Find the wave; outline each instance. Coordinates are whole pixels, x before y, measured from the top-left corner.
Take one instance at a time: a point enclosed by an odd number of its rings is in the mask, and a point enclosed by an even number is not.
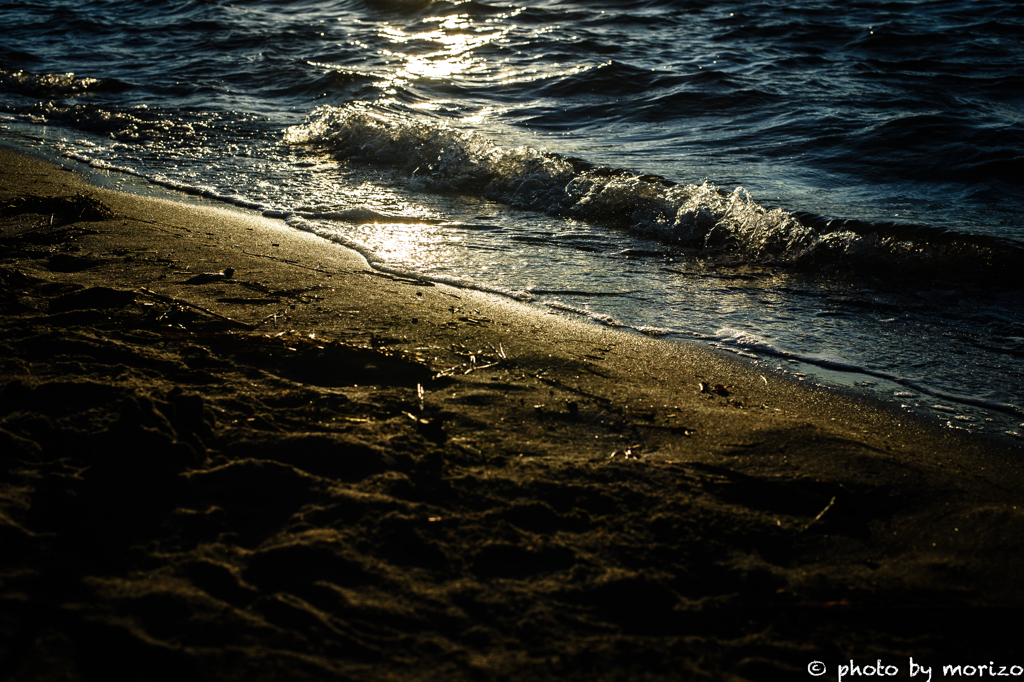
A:
[[[628,63],[613,60],[596,65],[592,68],[580,69],[567,77],[551,80],[540,87],[537,91],[544,96],[556,99],[567,99],[582,95],[591,97],[594,92],[600,92],[604,96],[614,96],[623,97],[636,96],[641,97],[653,91],[686,84],[690,78],[670,71],[658,71],[633,65]]]
[[[765,207],[740,186],[728,192],[707,181],[683,185],[663,177],[595,165],[580,159],[542,151],[524,146],[506,149],[477,133],[460,130],[437,121],[413,120],[355,104],[342,107],[322,106],[313,111],[302,125],[290,127],[285,136],[287,143],[319,146],[346,160],[379,165],[407,174],[412,188],[441,193],[472,193],[517,207],[588,221],[614,225],[644,236],[698,250],[707,255],[726,254],[751,263],[814,267],[896,265],[902,268],[941,268],[951,264],[974,266],[993,275],[1014,275],[1024,260],[1024,248],[1016,242],[927,226],[827,218],[813,213]]]
[[[22,70],[10,70],[0,68],[0,91],[32,97],[38,99],[63,98],[98,92],[122,92],[132,89],[131,85],[117,79],[101,79],[89,77],[79,77],[72,73],[37,74]]]
[[[165,143],[172,141],[194,140],[196,136],[196,127],[188,122],[155,110],[150,110],[144,105],[125,110],[113,107],[102,107],[92,104],[69,104],[58,101],[50,100],[36,102],[27,107],[16,109],[17,113],[32,123],[64,125],[82,131],[102,134],[110,139],[123,142],[142,143],[148,142]]]
[[[375,84],[381,79],[377,76],[342,67],[326,61],[308,61],[307,66],[330,69],[325,73],[314,78],[290,80],[281,85],[268,87],[264,94],[275,97],[291,97],[316,98],[328,93],[335,97],[344,97],[350,100],[375,95],[377,92]],[[336,55],[328,55],[320,58],[327,60]]]

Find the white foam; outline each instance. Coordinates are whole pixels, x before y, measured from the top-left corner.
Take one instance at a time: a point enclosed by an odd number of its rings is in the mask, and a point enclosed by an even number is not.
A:
[[[145,177],[133,168],[125,166],[119,166],[105,161],[101,159],[95,158],[82,154],[74,152],[65,152],[64,156],[88,165],[93,168],[112,171],[140,177]]]
[[[821,235],[782,209],[764,209],[740,186],[728,194],[710,183],[678,185],[651,179],[631,172],[588,167],[529,147],[505,149],[476,133],[459,130],[440,122],[402,118],[371,110],[359,104],[340,107],[324,106],[316,108],[302,125],[289,127],[284,139],[291,144],[319,144],[342,156],[395,167],[408,173],[413,188],[438,191],[471,191],[512,205],[590,220],[622,222],[632,231],[677,243],[704,248],[726,246],[754,262],[800,261],[826,252],[834,256],[852,255],[877,246],[852,233],[840,232]]]
[[[609,315],[594,312],[577,306],[573,306],[560,301],[544,301],[543,305],[555,309],[583,316],[593,321],[610,327],[627,328],[648,336],[664,336],[677,333],[673,330],[666,328],[647,325],[628,325]]]
[[[554,309],[561,310],[583,316],[601,324],[613,327],[625,327],[628,326],[609,315],[593,312],[586,309],[574,306],[558,301],[545,301],[544,305]]]

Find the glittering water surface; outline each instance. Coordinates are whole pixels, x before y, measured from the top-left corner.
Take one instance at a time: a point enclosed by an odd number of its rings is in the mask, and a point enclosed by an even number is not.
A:
[[[603,323],[710,343],[813,380],[853,384],[959,428],[992,433],[1024,432],[1024,289],[1017,274],[1024,259],[1024,58],[1024,9],[1003,1],[721,3],[662,0],[497,3],[382,0],[319,2],[37,1],[0,4],[5,34],[0,50],[0,135],[110,172],[258,210],[363,253],[374,267],[498,292]]]

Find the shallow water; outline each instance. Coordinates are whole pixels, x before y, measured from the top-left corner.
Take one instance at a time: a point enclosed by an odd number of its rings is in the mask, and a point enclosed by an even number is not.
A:
[[[121,175],[259,210],[363,253],[378,268],[494,291],[603,323],[714,345],[812,381],[852,385],[956,428],[1002,435],[1024,433],[1024,288],[1017,273],[1024,262],[1024,9],[1006,2],[863,2],[723,3],[671,1],[486,3],[413,1],[184,3],[41,0],[0,4],[6,35],[0,50],[0,136]]]

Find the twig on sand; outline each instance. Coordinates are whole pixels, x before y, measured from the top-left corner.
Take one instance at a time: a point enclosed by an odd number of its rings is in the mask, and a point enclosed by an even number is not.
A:
[[[269,321],[273,321],[276,328],[277,318],[280,316],[284,317],[285,311],[283,310],[276,312],[272,313],[263,318],[257,323],[254,325],[252,325],[254,328],[264,324]]]
[[[328,274],[338,274],[342,272],[352,272],[350,271],[333,271],[320,267],[316,267],[303,265],[292,259],[287,259],[270,255],[249,252],[243,249],[239,249],[245,254],[251,256],[264,258],[273,260],[300,268]]]
[[[452,376],[459,367],[458,366],[454,366],[446,370],[441,371],[432,377],[434,380],[445,377]]]
[[[258,282],[254,282],[235,280],[237,284],[248,289],[274,297],[300,298],[304,294],[314,291],[325,289],[325,285],[315,285],[293,289],[285,289],[279,290],[271,288]]]
[[[233,278],[234,268],[229,267],[219,272],[211,272],[198,274],[183,282],[186,284],[204,284],[212,282],[222,281]]]
[[[173,297],[160,294],[144,287],[140,287],[141,292],[162,302],[189,307],[214,317],[248,329],[255,329],[256,325],[236,320],[220,314],[196,304]]]
[[[480,370],[489,368],[500,364],[500,361],[492,363],[485,365],[478,365],[474,364],[467,370],[462,374],[467,375],[476,370]]]
[[[173,232],[156,226],[161,225],[165,225],[165,226],[188,232],[192,232],[192,230],[187,227],[159,221],[148,220],[135,217],[121,216],[114,216],[126,220],[131,220],[132,222],[152,225],[157,229],[168,234],[174,234]]]
[[[821,519],[824,515],[834,504],[836,500],[836,496],[833,496],[830,501],[820,513],[813,519],[804,526],[797,532],[803,532],[807,530],[813,524]]]

